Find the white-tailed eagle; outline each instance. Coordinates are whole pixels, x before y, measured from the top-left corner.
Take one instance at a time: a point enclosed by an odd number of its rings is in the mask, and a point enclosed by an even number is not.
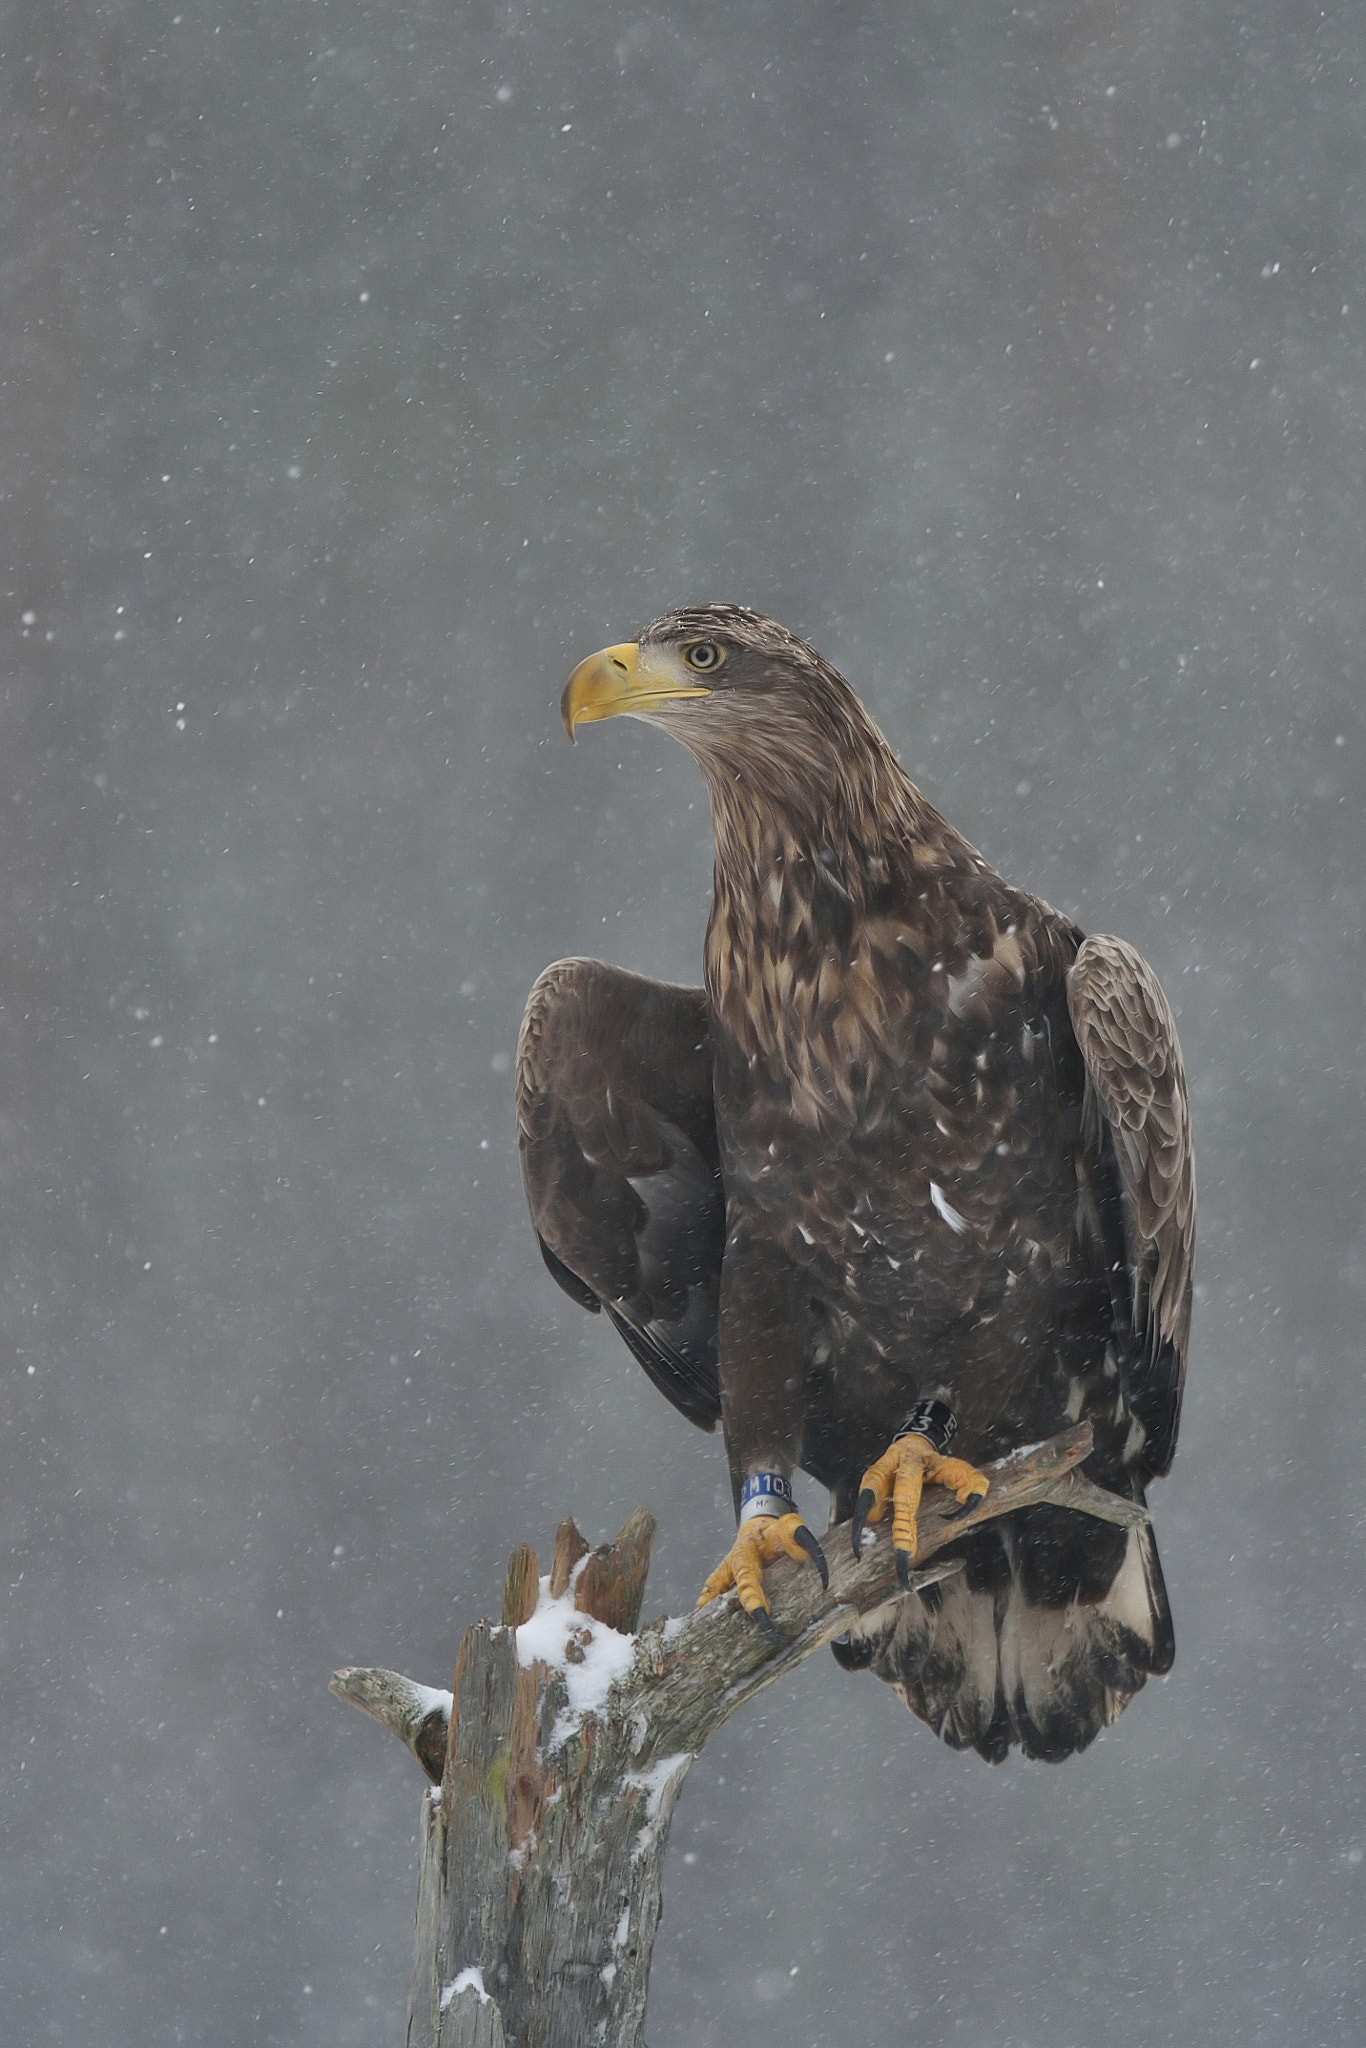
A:
[[[832,1490],[834,1520],[880,1520],[890,1507],[904,1584],[922,1483],[945,1484],[969,1507],[987,1486],[976,1465],[1086,1418],[1095,1431],[1089,1476],[1132,1501],[1171,1464],[1178,1424],[1191,1308],[1195,1198],[1186,1086],[1172,1014],[1152,970],[1123,940],[1095,936],[998,875],[916,789],[844,679],[806,643],[751,610],[711,604],[674,612],[576,667],[563,694],[566,727],[630,712],[684,742],[706,778],[715,839],[715,888],[701,989],[665,985],[589,960],[563,960],[542,974],[528,1001],[518,1058],[518,1120],[525,1185],[546,1265],[584,1308],[605,1310],[660,1392],[704,1429],[722,1422],[741,1525],[703,1597],[735,1584],[744,1607],[770,1627],[761,1569],[781,1548],[824,1565],[788,1486],[798,1466]],[[963,1534],[964,1570],[876,1610],[835,1647],[844,1666],[874,1669],[948,1742],[999,1761],[1012,1744],[1051,1760],[1083,1748],[1174,1655],[1170,1609],[1152,1533],[1038,1504]]]

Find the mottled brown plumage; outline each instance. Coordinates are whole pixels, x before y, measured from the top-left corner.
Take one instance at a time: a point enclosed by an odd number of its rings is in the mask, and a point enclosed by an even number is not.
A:
[[[1095,937],[996,874],[911,783],[842,676],[782,627],[734,606],[673,612],[570,678],[567,723],[632,711],[679,737],[701,765],[711,803],[717,862],[702,991],[668,987],[589,961],[561,962],[540,978],[528,1002],[518,1066],[519,1129],[528,1197],[547,1264],[574,1299],[607,1312],[661,1391],[704,1428],[722,1417],[735,1488],[750,1470],[802,1467],[831,1489],[837,1519],[917,1397],[938,1395],[960,1418],[955,1453],[980,1462],[1086,1416],[1096,1431],[1091,1476],[1134,1498],[1172,1460],[1191,1301],[1195,1193],[1185,1086],[1173,1020],[1154,975],[1123,941]],[[1173,1654],[1170,1618],[1153,1538],[1038,1507],[964,1539],[965,1572],[870,1617],[841,1658],[874,1667],[948,1740],[998,1759],[1014,1741],[1047,1758],[1081,1748]]]

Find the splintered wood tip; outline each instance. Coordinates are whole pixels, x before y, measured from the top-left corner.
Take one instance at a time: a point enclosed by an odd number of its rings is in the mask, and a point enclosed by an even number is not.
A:
[[[505,1627],[519,1627],[530,1618],[536,1607],[539,1587],[538,1563],[535,1551],[527,1543],[516,1545],[509,1558],[502,1602],[502,1622]]]
[[[568,1588],[574,1567],[591,1547],[571,1517],[566,1517],[558,1526],[555,1536],[549,1584],[551,1598],[560,1598]]]
[[[583,1566],[575,1586],[575,1608],[626,1634],[636,1630],[649,1568],[651,1545],[658,1525],[654,1516],[645,1508],[636,1509],[611,1543],[598,1547]]]

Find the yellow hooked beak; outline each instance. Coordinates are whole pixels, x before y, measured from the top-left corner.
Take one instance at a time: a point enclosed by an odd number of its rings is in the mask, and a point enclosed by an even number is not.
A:
[[[622,643],[604,649],[581,662],[570,675],[561,699],[562,721],[572,741],[577,724],[608,719],[619,714],[644,712],[673,700],[709,696],[711,690],[694,679],[675,648],[654,644],[643,649],[636,643]]]

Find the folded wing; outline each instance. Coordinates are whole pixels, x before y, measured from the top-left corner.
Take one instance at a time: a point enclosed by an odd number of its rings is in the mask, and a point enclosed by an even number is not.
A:
[[[1151,968],[1132,947],[1111,936],[1085,939],[1066,980],[1070,1015],[1086,1069],[1084,1132],[1103,1231],[1114,1252],[1117,1335],[1125,1358],[1130,1408],[1147,1436],[1138,1467],[1144,1480],[1169,1469],[1177,1436],[1191,1315],[1195,1224],[1194,1164],[1184,1069],[1172,1012]]]
[[[717,1315],[725,1219],[712,1094],[712,1061],[705,996],[588,960],[566,960],[547,968],[530,992],[522,1026],[516,1075],[519,1145],[525,1190],[545,1263],[564,1291],[592,1313],[604,1309],[653,1383],[689,1420],[710,1431],[721,1416],[717,1367]]]

